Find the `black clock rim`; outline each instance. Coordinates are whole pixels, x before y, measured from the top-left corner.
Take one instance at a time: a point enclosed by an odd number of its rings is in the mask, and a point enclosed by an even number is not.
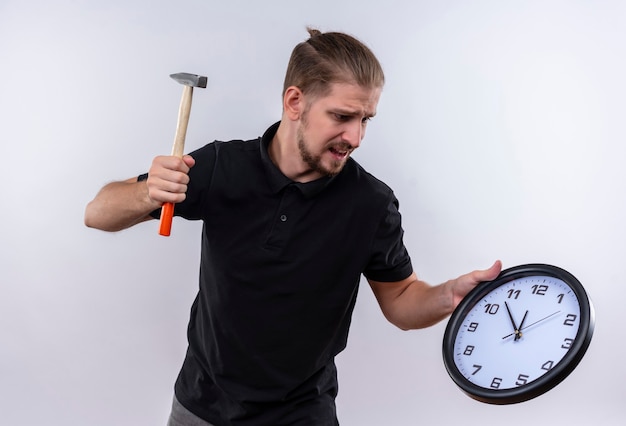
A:
[[[445,329],[443,343],[443,357],[445,367],[449,375],[459,388],[472,398],[482,402],[501,405],[519,403],[532,399],[552,389],[564,380],[576,367],[583,357],[590,343],[595,325],[595,316],[593,306],[582,284],[569,272],[556,266],[539,263],[535,263],[516,266],[505,270],[493,281],[481,283],[468,294],[457,307],[451,316]],[[549,371],[539,378],[525,385],[515,388],[496,390],[483,388],[469,381],[458,369],[454,361],[454,340],[464,318],[471,309],[490,291],[513,280],[526,277],[540,275],[553,277],[564,281],[574,292],[579,301],[581,313],[580,324],[575,340],[567,354]]]

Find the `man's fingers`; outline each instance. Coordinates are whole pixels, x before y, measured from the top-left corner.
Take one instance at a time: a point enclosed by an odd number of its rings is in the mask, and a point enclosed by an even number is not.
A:
[[[151,170],[154,170],[154,172],[161,170],[170,170],[180,172],[187,174],[195,162],[195,161],[192,157],[187,155],[182,158],[174,156],[159,156],[155,157],[152,163]]]
[[[179,183],[174,179],[163,179],[156,176],[149,184],[149,190],[151,190],[173,194],[186,194],[187,188],[188,178],[181,178]]]
[[[172,203],[178,203],[183,201],[186,197],[187,185],[189,181],[188,173],[190,169],[195,163],[194,159],[190,156],[186,156],[182,158],[171,156],[160,156],[155,158],[149,171],[147,183],[148,187],[148,194],[151,199],[158,202],[163,203],[167,202]]]

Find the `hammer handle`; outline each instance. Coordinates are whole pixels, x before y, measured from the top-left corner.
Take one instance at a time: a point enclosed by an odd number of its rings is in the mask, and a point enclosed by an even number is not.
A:
[[[193,91],[193,87],[185,85],[183,88],[183,94],[181,100],[175,137],[171,155],[181,158],[183,157],[185,140],[191,108]],[[174,203],[164,203],[162,207],[159,230],[159,234],[163,236],[169,236],[171,232],[171,228],[174,209]]]

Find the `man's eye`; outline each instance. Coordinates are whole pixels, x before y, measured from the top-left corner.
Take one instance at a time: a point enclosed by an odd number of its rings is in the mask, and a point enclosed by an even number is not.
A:
[[[350,117],[346,115],[335,113],[334,115],[336,120],[341,121],[347,121]]]
[[[363,124],[364,124],[368,123],[371,119],[373,117],[365,117],[361,120]]]

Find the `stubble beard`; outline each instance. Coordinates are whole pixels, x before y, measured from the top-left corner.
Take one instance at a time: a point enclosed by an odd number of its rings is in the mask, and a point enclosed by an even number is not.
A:
[[[307,127],[308,123],[306,119],[306,115],[304,115],[300,124],[297,130],[297,141],[300,154],[302,161],[313,171],[319,173],[323,176],[333,177],[341,171],[346,162],[348,157],[342,161],[333,160],[330,167],[325,167],[322,163],[321,155],[314,155],[309,149],[305,138],[304,131]]]

